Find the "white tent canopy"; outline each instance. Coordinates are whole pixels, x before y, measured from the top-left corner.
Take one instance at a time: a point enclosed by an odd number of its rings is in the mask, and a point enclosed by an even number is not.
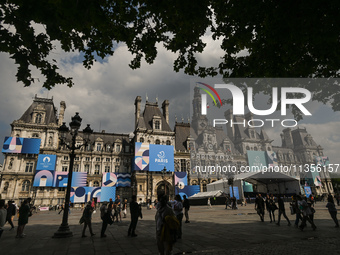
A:
[[[219,190],[214,190],[216,191],[200,192],[190,197],[190,199],[198,199],[212,197],[218,197],[223,195],[224,193],[223,191]]]

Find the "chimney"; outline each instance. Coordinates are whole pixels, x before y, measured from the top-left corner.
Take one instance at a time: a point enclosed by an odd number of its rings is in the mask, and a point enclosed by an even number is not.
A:
[[[58,126],[61,126],[63,122],[64,118],[64,114],[66,109],[66,105],[65,101],[61,101],[60,103],[60,107],[58,119]]]
[[[169,124],[169,102],[168,100],[164,100],[162,104],[162,107],[163,115],[167,123]]]
[[[293,149],[294,148],[294,144],[293,142],[291,130],[290,128],[287,128],[283,130],[283,135],[285,142],[286,147],[289,148]]]
[[[141,96],[137,96],[135,100],[135,128],[137,127],[137,123],[140,116],[141,104]]]

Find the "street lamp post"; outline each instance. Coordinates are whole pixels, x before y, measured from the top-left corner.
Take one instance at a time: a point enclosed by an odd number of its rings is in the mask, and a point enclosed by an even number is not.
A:
[[[165,175],[167,172],[167,170],[165,166],[164,167],[161,171],[162,177],[162,178],[164,186],[165,195],[167,195],[166,192]]]
[[[73,120],[69,124],[71,130],[67,127],[65,121],[58,129],[61,137],[60,138],[61,144],[66,146],[70,151],[70,160],[68,177],[67,188],[66,192],[64,209],[62,222],[58,230],[54,234],[53,238],[64,238],[74,236],[70,230],[68,223],[68,218],[70,198],[71,186],[73,170],[74,161],[75,157],[75,150],[80,149],[84,145],[86,146],[89,141],[89,138],[93,131],[88,123],[87,127],[83,130],[84,140],[84,144],[76,146],[76,138],[78,134],[78,131],[81,125],[82,118],[80,118],[78,111],[75,116],[71,118]],[[69,132],[72,136],[71,145],[66,143],[66,137]]]

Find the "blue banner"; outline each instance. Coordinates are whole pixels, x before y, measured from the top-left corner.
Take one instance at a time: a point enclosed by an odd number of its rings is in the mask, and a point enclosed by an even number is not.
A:
[[[150,164],[149,171],[162,171],[166,166],[167,171],[174,172],[174,147],[171,145],[158,145],[150,144],[150,154],[149,158],[150,160]]]
[[[38,170],[40,171],[36,171],[33,183],[33,187],[51,187],[53,186],[54,178],[54,171],[44,170]]]
[[[248,150],[247,152],[248,160],[248,164],[251,170],[251,172],[261,171],[263,166],[267,166],[267,158],[266,154],[268,154],[264,151],[252,151]]]
[[[49,170],[54,171],[55,169],[57,156],[56,155],[40,154],[38,156],[38,160],[36,168],[36,170]]]
[[[3,153],[12,153],[31,154],[39,154],[41,139],[34,138],[30,138],[10,137],[5,137],[5,138],[2,150]]]
[[[309,186],[305,186],[304,189],[306,197],[309,198],[309,197],[312,193],[311,188]]]
[[[234,186],[232,191],[232,187],[230,185],[229,189],[230,195],[231,197],[235,196],[236,199],[239,200],[239,190],[237,186]]]

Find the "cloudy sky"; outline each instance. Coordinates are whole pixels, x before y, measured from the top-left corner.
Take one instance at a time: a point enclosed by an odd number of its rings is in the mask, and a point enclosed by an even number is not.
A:
[[[0,69],[1,85],[0,102],[1,106],[0,117],[0,141],[3,142],[4,137],[10,135],[10,123],[19,118],[30,105],[35,94],[39,97],[53,97],[55,106],[59,109],[60,101],[65,101],[67,106],[65,119],[68,123],[71,117],[78,111],[83,119],[83,128],[88,122],[95,131],[105,130],[111,133],[128,133],[133,131],[134,123],[134,101],[137,95],[142,96],[142,106],[144,106],[147,93],[148,101],[155,102],[157,96],[159,105],[167,98],[170,102],[170,126],[174,128],[175,114],[179,122],[183,117],[186,122],[190,114],[190,77],[181,72],[177,73],[173,71],[174,54],[164,50],[160,44],[158,48],[158,55],[156,61],[151,65],[143,63],[141,68],[137,70],[131,70],[128,65],[132,58],[125,45],[118,45],[114,55],[101,62],[97,62],[90,70],[85,69],[80,61],[79,53],[65,53],[58,49],[53,52],[53,58],[57,60],[62,74],[73,77],[75,85],[72,89],[64,85],[59,85],[49,91],[42,89],[43,80],[37,71],[32,70],[35,77],[41,80],[30,87],[25,88],[22,83],[17,83],[15,76],[17,67],[7,54],[0,53]],[[338,157],[338,153],[340,146],[340,136],[338,132],[340,125],[339,113],[334,113],[329,107],[318,104],[313,104],[312,112],[313,116],[305,119],[301,123],[314,138],[316,142],[324,147],[325,155],[329,156],[332,163],[340,163],[335,161]],[[204,53],[198,56],[200,64],[215,65],[223,54],[219,48],[219,42],[215,42],[207,35],[203,40],[209,44]],[[280,145],[280,133],[282,128],[266,130],[268,134],[274,141],[274,145]],[[3,163],[3,155],[0,155],[0,163]]]

